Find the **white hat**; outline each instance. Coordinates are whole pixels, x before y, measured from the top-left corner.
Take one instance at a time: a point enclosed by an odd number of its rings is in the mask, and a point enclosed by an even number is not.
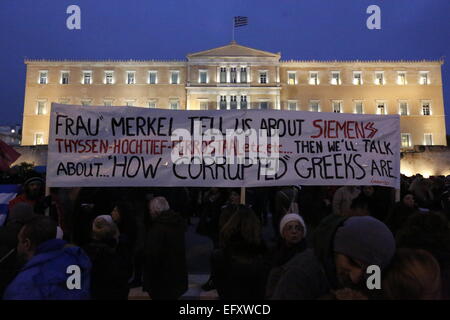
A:
[[[293,221],[297,221],[303,226],[304,232],[303,237],[306,237],[307,231],[307,229],[304,221],[302,217],[299,215],[295,213],[292,213],[284,215],[280,222],[280,233],[282,236],[283,230],[286,224]]]

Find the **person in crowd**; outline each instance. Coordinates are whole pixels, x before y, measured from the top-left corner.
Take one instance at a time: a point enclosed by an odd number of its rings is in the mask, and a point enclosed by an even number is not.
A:
[[[366,270],[369,265],[378,265],[382,272],[390,262],[395,252],[395,241],[393,235],[384,223],[375,218],[368,216],[345,217],[336,215],[331,215],[324,219],[315,231],[314,246],[294,256],[288,263],[283,266],[283,274],[275,289],[272,299],[286,299],[291,300],[295,299],[304,300],[318,299],[334,290],[346,288],[362,292],[366,289]]]
[[[56,238],[57,226],[55,221],[48,217],[42,216],[37,216],[23,226],[20,231],[18,237],[17,254],[19,259],[26,261],[23,267],[6,289],[4,295],[4,300],[77,300],[90,298],[90,278],[91,264],[89,259],[80,247],[69,246],[66,241]],[[74,269],[74,279],[70,279],[69,266],[77,266],[79,269]],[[75,288],[69,288],[69,284],[73,285]]]
[[[220,249],[215,251],[212,260],[212,268],[215,275],[216,288],[221,299],[260,299],[264,298],[265,292],[265,284],[267,276],[267,269],[264,260],[264,255],[266,252],[266,247],[263,241],[261,233],[261,223],[254,213],[251,208],[240,204],[237,210],[225,225],[221,231],[220,238]]]
[[[360,195],[354,200],[361,200],[361,202],[365,202],[367,205],[368,215],[372,216],[382,221],[384,221],[386,214],[385,210],[383,206],[383,202],[377,194],[377,191],[374,186],[363,186]]]
[[[219,219],[218,228],[218,236],[225,225],[236,211],[238,209],[240,202],[241,197],[239,189],[232,189],[229,193],[228,199],[227,203],[223,206],[221,207],[221,211]]]
[[[197,227],[197,232],[202,235],[207,236],[213,241],[214,247],[217,247],[218,242],[219,230],[219,221],[220,217],[221,209],[226,199],[223,191],[218,188],[213,187],[208,190],[205,194],[203,198],[201,212],[200,216],[200,220]]]
[[[137,225],[134,213],[130,204],[126,202],[119,202],[114,204],[111,212],[111,216],[114,222],[117,226],[119,230],[121,239],[122,242],[128,244],[130,251],[133,249],[136,244]]]
[[[368,199],[364,197],[359,196],[353,200],[349,209],[346,214],[346,216],[370,216],[369,201]]]
[[[15,277],[19,271],[21,266],[19,264],[17,260],[17,249],[18,235],[22,227],[33,218],[33,208],[28,202],[22,202],[15,205],[9,214],[5,225],[0,228],[0,296],[1,298],[7,286]]]
[[[170,209],[168,202],[164,197],[156,197],[149,202],[149,210],[151,217],[151,222],[147,232],[147,236],[144,250],[145,254],[143,290],[149,294],[151,298],[159,300],[177,299],[188,289],[188,279],[185,240],[185,232],[187,227],[184,219],[177,213]]]
[[[406,221],[409,217],[418,211],[415,201],[414,196],[411,192],[406,192],[401,198],[400,202],[396,203],[388,215],[386,222],[387,225],[394,234],[398,233],[397,232]]]
[[[275,195],[275,204],[274,211],[272,215],[272,223],[277,240],[279,240],[281,235],[279,233],[279,224],[282,218],[285,214],[290,213],[299,212],[298,199],[299,192],[296,186],[286,186],[278,190]]]
[[[331,202],[328,197],[327,187],[323,186],[307,186],[301,188],[300,195],[300,206],[299,210],[301,211],[306,224],[311,227],[314,228],[318,226],[321,220],[331,213]]]
[[[442,294],[444,299],[450,299],[450,231],[447,218],[441,214],[433,212],[424,213],[418,212],[409,217],[404,225],[398,232],[396,236],[397,247],[402,248],[420,249],[425,250],[433,255],[439,263],[442,282]]]
[[[45,189],[44,180],[40,177],[33,177],[26,180],[23,185],[23,192],[10,201],[8,207],[10,212],[16,204],[24,202],[30,204],[33,208],[35,212],[40,214],[44,214],[43,210],[43,206],[40,204],[44,201],[44,197]]]
[[[277,284],[282,273],[282,266],[285,264],[295,255],[306,250],[306,239],[307,229],[303,219],[299,214],[291,213],[293,214],[288,214],[283,217],[280,222],[280,232],[282,240],[279,243],[269,254],[269,264],[271,268],[270,275],[269,273],[266,289],[266,297],[270,298],[272,295],[276,285]]]
[[[119,244],[119,230],[111,215],[101,215],[96,217],[92,225],[92,239],[88,246],[83,248],[90,259],[92,264],[91,277],[91,298],[94,300],[127,300],[129,291],[128,284],[130,266],[130,262],[127,248]]]
[[[437,300],[441,299],[441,285],[440,268],[439,264],[433,256],[425,250],[417,249],[407,249],[402,248],[398,249],[384,275],[381,286],[384,298],[390,300]]]
[[[414,196],[416,202],[419,208],[424,208],[429,209],[432,207],[434,200],[433,194],[431,188],[431,181],[428,179],[424,179],[422,176],[418,175],[412,182],[409,188],[409,190]]]
[[[219,215],[215,215],[215,218],[211,222],[211,232],[213,244],[213,251],[219,248],[219,236],[220,232],[235,212],[238,210],[240,202],[240,194],[238,189],[232,189],[229,193],[228,201],[225,205],[221,207]],[[207,282],[200,287],[205,291],[209,291],[215,289],[214,276],[213,270],[211,270],[210,276]]]
[[[333,213],[337,215],[347,215],[350,210],[350,207],[353,200],[360,195],[361,191],[359,187],[353,186],[344,186],[338,189],[337,189],[333,197],[332,207],[333,209]]]

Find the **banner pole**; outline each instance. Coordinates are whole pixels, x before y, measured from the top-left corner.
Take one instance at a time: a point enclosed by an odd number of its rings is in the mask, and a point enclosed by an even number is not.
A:
[[[241,187],[240,201],[240,205],[241,204],[245,205],[246,199],[245,194],[246,196],[246,187]]]

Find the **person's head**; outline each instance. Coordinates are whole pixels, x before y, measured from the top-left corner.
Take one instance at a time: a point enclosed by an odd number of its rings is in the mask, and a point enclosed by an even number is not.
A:
[[[235,211],[228,221],[223,227],[220,234],[220,239],[222,243],[226,243],[234,236],[239,236],[246,244],[259,245],[261,240],[261,226],[260,222],[256,216],[252,209],[244,205],[238,205]]]
[[[28,199],[35,200],[42,196],[44,192],[44,181],[42,178],[38,177],[33,177],[25,181],[24,186],[24,191]]]
[[[27,223],[22,227],[18,235],[17,253],[20,260],[27,261],[33,257],[38,246],[47,241],[56,238],[57,230],[57,225],[55,221],[48,217],[42,216],[35,216]]]
[[[11,224],[16,223],[16,224],[23,225],[28,222],[34,217],[33,208],[29,203],[23,202],[19,202],[12,207],[10,212],[9,213],[8,217],[7,224]]]
[[[232,204],[236,205],[240,204],[240,194],[238,190],[233,189],[229,194],[229,198],[228,199],[230,204]]]
[[[125,222],[130,218],[131,210],[129,204],[125,202],[119,202],[114,204],[111,212],[111,216],[116,224],[120,224]]]
[[[428,251],[417,249],[403,249],[398,249],[391,263],[384,274],[381,287],[385,298],[391,300],[435,300],[441,298],[441,287],[440,266],[434,257]]]
[[[395,252],[395,242],[394,237],[391,232],[385,224],[377,219],[369,216],[355,216],[347,219],[342,226],[338,228],[334,237],[333,245],[336,273],[339,283],[345,287],[357,287],[363,284],[366,274],[367,267],[371,265],[376,265],[382,270],[388,265]]]
[[[152,218],[154,218],[158,217],[161,213],[170,209],[169,203],[167,201],[164,197],[160,196],[152,199],[149,204],[149,212]]]
[[[370,197],[372,197],[373,196],[375,192],[375,188],[372,186],[365,186],[362,188],[362,192],[365,196]]]
[[[300,215],[293,213],[291,214],[287,214],[281,219],[280,224],[280,234],[283,239],[288,246],[293,245],[299,243],[302,239],[306,237],[306,233],[307,229],[303,219]]]
[[[402,198],[402,204],[407,207],[412,208],[414,208],[415,204],[415,202],[414,195],[412,193],[408,192],[409,193],[405,193]]]
[[[108,241],[113,239],[117,239],[119,234],[117,226],[110,215],[100,215],[95,218],[92,224],[92,239],[100,241]]]
[[[362,197],[358,197],[353,200],[351,205],[350,208],[351,209],[348,215],[351,216],[366,216],[370,215],[369,209],[369,205],[366,199]]]

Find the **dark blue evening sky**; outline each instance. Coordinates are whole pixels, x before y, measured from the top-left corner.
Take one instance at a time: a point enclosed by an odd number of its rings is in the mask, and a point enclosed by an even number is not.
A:
[[[395,59],[414,60],[447,58],[443,67],[444,97],[447,119],[447,132],[450,132],[450,23],[450,0],[235,0],[35,0],[0,0],[0,99],[1,103],[0,124],[22,123],[25,76],[24,58],[70,59],[185,59],[186,54],[228,44],[231,39],[232,17],[238,15],[249,16],[249,26],[236,29],[236,40],[241,44],[264,50],[282,53],[282,59]],[[366,26],[366,8],[372,4],[380,5],[382,12],[382,30],[368,30]],[[66,28],[66,8],[73,3],[81,7],[82,30],[71,31]]]

